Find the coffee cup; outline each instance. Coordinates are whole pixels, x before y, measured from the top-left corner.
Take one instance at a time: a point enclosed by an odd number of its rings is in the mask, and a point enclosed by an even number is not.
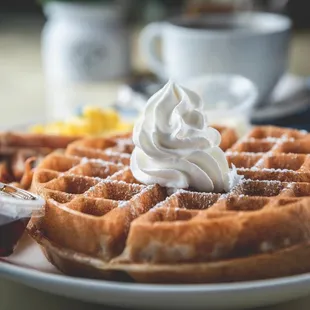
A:
[[[276,14],[249,12],[247,13],[221,14],[213,14],[196,17],[177,17],[168,21],[152,23],[145,27],[142,32],[140,38],[141,49],[149,68],[162,80],[172,79],[177,82],[181,82],[190,78],[214,73],[241,75],[251,80],[256,86],[258,90],[258,105],[263,105],[278,81],[286,69],[288,55],[291,20],[287,17]]]

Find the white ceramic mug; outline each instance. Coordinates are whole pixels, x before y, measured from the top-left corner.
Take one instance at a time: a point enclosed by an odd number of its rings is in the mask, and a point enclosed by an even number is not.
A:
[[[235,14],[206,15],[199,18],[191,18],[179,17],[167,22],[153,23],[147,26],[142,32],[140,38],[142,51],[151,70],[163,80],[171,78],[179,83],[188,78],[214,73],[235,74],[246,77],[256,84],[259,94],[258,103],[262,104],[283,74],[286,70],[291,22],[289,18],[280,15],[265,13],[237,13]],[[158,53],[157,40],[161,40],[161,52]]]

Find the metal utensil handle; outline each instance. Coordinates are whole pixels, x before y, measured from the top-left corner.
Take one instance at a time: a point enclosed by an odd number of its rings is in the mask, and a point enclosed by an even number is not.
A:
[[[1,182],[0,183],[0,194],[8,196],[19,199],[30,200],[35,200],[36,198],[36,196],[35,196],[29,192],[15,187],[10,185],[5,184]]]

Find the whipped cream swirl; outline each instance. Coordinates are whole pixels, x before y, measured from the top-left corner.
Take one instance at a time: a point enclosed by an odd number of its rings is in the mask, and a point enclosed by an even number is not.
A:
[[[193,188],[198,191],[211,192],[227,192],[240,180],[235,171],[230,170],[224,153],[219,147],[221,136],[217,130],[208,126],[201,99],[193,92],[169,81],[164,87],[149,99],[142,116],[135,125],[133,132],[133,139],[135,147],[131,157],[131,169],[135,178],[145,184],[152,184],[157,183],[162,186],[174,189],[187,188]]]

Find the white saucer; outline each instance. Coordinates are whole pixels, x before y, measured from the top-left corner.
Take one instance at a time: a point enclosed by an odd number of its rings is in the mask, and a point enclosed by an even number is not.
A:
[[[14,255],[6,261],[0,261],[0,275],[40,290],[80,300],[104,304],[139,309],[230,309],[251,308],[270,305],[295,299],[310,294],[310,274],[306,274],[270,280],[256,281],[225,284],[181,285],[159,285],[124,283],[68,277],[61,274],[52,266],[48,263],[37,245],[27,237],[22,240]]]
[[[257,122],[263,121],[265,122],[272,119],[272,120],[280,118],[289,116],[299,112],[308,107],[310,107],[310,98],[308,98],[302,97],[304,98],[296,99],[293,103],[289,104],[285,102],[280,103],[272,105],[259,109],[255,109],[252,113],[252,121]]]
[[[308,84],[307,79],[297,76],[290,74],[284,75],[275,88],[268,103],[264,106],[255,108],[252,113],[252,120],[256,122],[271,120],[289,116],[300,112],[305,109],[310,107],[310,92]]]

